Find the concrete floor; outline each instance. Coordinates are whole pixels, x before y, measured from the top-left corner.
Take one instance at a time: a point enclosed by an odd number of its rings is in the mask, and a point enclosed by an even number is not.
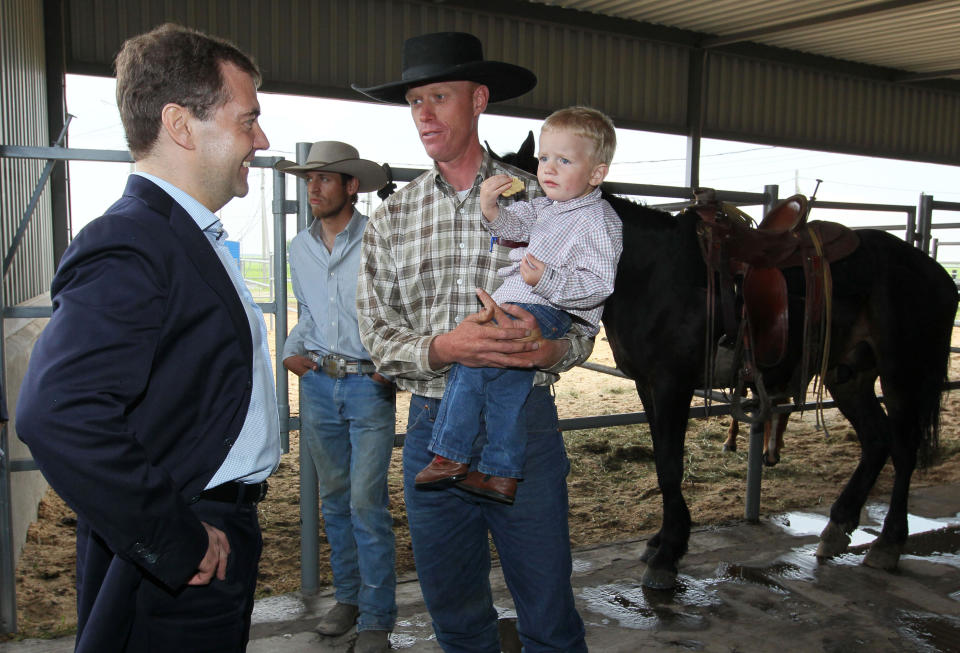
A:
[[[821,513],[791,513],[762,519],[760,523],[697,529],[691,537],[690,550],[682,562],[677,589],[667,592],[646,590],[639,583],[645,565],[637,561],[646,543],[642,541],[614,543],[575,551],[573,583],[580,613],[587,625],[587,642],[591,650],[606,653],[635,653],[639,651],[796,652],[960,652],[960,485],[914,490],[911,499],[910,540],[897,572],[889,573],[860,566],[865,546],[875,535],[886,509],[883,504],[869,504],[847,555],[819,564],[814,555],[818,535],[827,518]],[[335,602],[330,592],[305,600],[295,594],[269,598],[256,603],[249,653],[351,652],[355,634],[326,639],[311,632],[319,616]],[[402,579],[398,586],[399,621],[391,638],[393,648],[428,653],[438,650],[415,577]],[[512,603],[497,567],[491,577],[501,621],[504,652],[519,651]],[[72,639],[0,644],[0,653],[58,653],[72,651]]]

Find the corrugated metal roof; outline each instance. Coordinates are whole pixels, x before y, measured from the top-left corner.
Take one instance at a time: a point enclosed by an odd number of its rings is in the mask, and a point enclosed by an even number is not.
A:
[[[548,5],[698,32],[708,37],[731,37],[744,41],[925,75],[960,78],[960,0],[653,0],[527,0],[533,3]],[[703,44],[708,46],[712,43],[707,37]]]
[[[960,22],[938,12],[949,5],[957,12],[960,1],[940,2],[805,0],[639,0],[556,0],[552,3],[510,0],[289,0],[267,3],[260,0],[194,0],[187,2],[144,0],[67,0],[69,17],[67,71],[108,75],[114,54],[124,39],[168,19],[231,39],[257,59],[264,76],[263,90],[360,100],[350,85],[370,86],[398,78],[404,38],[432,31],[471,31],[483,41],[486,58],[516,63],[535,71],[540,81],[532,93],[490,107],[491,112],[542,118],[558,107],[584,103],[604,109],[621,127],[954,164],[960,159],[960,82],[950,79],[904,84],[903,76],[954,63],[937,60],[908,68],[906,55],[945,38],[931,33],[914,45],[892,48],[893,37],[878,36],[893,25],[869,32],[863,25],[912,15],[939,16],[949,34]],[[878,51],[893,52],[896,67],[879,67],[880,58],[846,63],[812,42],[812,36],[827,38],[825,16],[834,18],[828,25],[848,32],[829,41],[838,48],[868,33]],[[797,46],[819,56],[809,56],[783,46],[806,30],[811,36]],[[937,21],[924,20],[925,29],[934,30]],[[824,26],[818,30],[809,26],[817,20]]]

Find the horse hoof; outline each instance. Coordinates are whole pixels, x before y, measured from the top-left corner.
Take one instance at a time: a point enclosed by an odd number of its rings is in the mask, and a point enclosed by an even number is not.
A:
[[[820,542],[815,555],[819,558],[830,558],[845,553],[849,545],[850,539],[849,535],[838,525],[834,522],[831,519],[820,535]]]
[[[731,445],[724,443],[722,446],[722,451],[725,452],[736,452],[737,448],[735,444]]]
[[[772,467],[777,465],[779,463],[780,459],[779,455],[775,456],[771,456],[767,454],[764,454],[763,459],[764,465],[768,467]]]
[[[640,562],[646,563],[657,553],[658,547],[647,545],[644,551],[639,558]]]
[[[868,550],[862,563],[864,566],[887,571],[893,571],[897,569],[900,553],[900,547],[887,543],[882,536],[876,539]]]
[[[643,575],[641,581],[642,586],[649,589],[660,590],[666,590],[673,589],[676,584],[676,572],[663,569],[655,569],[648,566]]]

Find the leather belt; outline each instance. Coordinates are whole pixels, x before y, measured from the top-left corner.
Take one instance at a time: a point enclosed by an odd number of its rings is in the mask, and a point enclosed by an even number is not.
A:
[[[256,504],[265,498],[268,488],[267,480],[253,484],[248,484],[240,482],[229,482],[205,490],[193,498],[192,503],[201,500],[208,500],[228,503],[247,504]]]
[[[306,354],[310,359],[317,363],[322,371],[332,378],[343,378],[348,374],[372,374],[376,371],[376,367],[371,361],[367,361],[347,358],[334,354],[323,355],[318,352],[310,351]]]

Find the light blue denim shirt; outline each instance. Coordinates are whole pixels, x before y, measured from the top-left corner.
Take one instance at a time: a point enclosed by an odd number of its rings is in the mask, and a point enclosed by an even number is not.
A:
[[[197,200],[175,186],[153,175],[139,171],[134,173],[153,182],[170,195],[191,217],[207,237],[214,252],[223,264],[241,299],[250,326],[253,345],[253,366],[251,400],[243,426],[227,456],[206,487],[211,488],[226,482],[237,481],[256,483],[266,479],[277,467],[280,457],[279,418],[274,380],[263,314],[247,288],[239,269],[223,242],[226,238],[226,232],[220,233],[218,217]]]
[[[370,357],[360,340],[356,306],[356,291],[360,259],[362,237],[368,218],[354,209],[353,215],[344,230],[337,234],[332,251],[328,251],[322,241],[320,220],[316,218],[310,226],[295,236],[289,248],[289,262],[293,289],[301,310],[299,321],[291,330],[283,350],[283,358],[312,351],[368,361]]]

